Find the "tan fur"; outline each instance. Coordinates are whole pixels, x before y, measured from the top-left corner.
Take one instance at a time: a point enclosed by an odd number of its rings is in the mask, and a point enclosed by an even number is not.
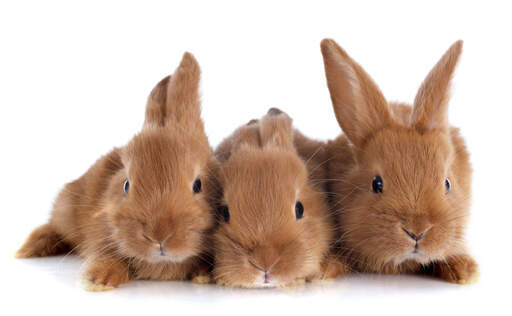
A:
[[[229,222],[225,222],[220,216],[218,229],[214,235],[215,266],[213,273],[217,283],[229,286],[244,287],[276,287],[294,284],[316,276],[322,272],[322,261],[327,253],[332,235],[332,228],[324,195],[311,181],[311,177],[304,162],[295,151],[291,118],[277,109],[271,109],[267,115],[258,121],[254,120],[239,129],[219,146],[215,153],[222,163],[218,176],[223,192],[219,205],[228,205],[230,216]],[[296,220],[295,207],[297,200],[304,205],[304,217]],[[269,282],[264,284],[264,274],[263,270],[268,270]]]
[[[477,275],[477,265],[466,252],[464,237],[469,214],[471,186],[471,169],[467,149],[458,129],[448,126],[447,113],[450,80],[462,50],[462,41],[456,42],[446,53],[423,82],[412,107],[405,104],[388,103],[370,77],[347,53],[332,40],[326,39],[321,44],[328,85],[337,119],[345,134],[327,144],[329,160],[329,189],[332,193],[331,207],[337,211],[340,229],[338,254],[341,261],[348,264],[355,270],[382,273],[408,273],[423,272],[457,283],[464,283]],[[373,193],[372,182],[375,175],[381,175],[384,184],[383,193]],[[426,231],[423,239],[417,242],[419,253],[412,253],[416,243],[403,229],[418,235]],[[445,185],[446,176],[451,182],[451,190],[447,192]]]
[[[200,104],[198,92],[200,73],[199,65],[191,54],[186,53],[174,75],[163,79],[153,90],[148,100],[143,130],[124,147],[115,149],[100,159],[80,178],[66,185],[57,198],[50,221],[33,232],[18,252],[17,257],[28,257],[54,255],[65,253],[72,249],[84,258],[86,267],[84,276],[88,289],[95,290],[109,289],[132,279],[185,280],[207,272],[208,265],[204,258],[207,245],[208,231],[212,229],[214,220],[207,198],[214,189],[207,179],[209,170],[217,168],[200,117]],[[202,179],[202,192],[194,194],[192,188],[195,178]],[[123,191],[124,180],[129,180],[130,186],[127,194]],[[157,242],[162,242],[163,255]]]

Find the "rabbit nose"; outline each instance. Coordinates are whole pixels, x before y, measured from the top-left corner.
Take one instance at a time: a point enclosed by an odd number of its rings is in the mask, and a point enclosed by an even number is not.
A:
[[[264,273],[266,275],[269,271],[271,269],[265,269],[256,264],[249,260],[249,262],[255,269],[260,271]]]
[[[155,241],[153,244],[154,246],[154,254],[163,256],[165,255],[165,251],[163,247],[163,242],[159,242]]]
[[[279,261],[280,257],[280,251],[275,246],[271,245],[259,245],[252,250],[250,255],[248,259],[262,271],[268,271]]]
[[[270,275],[270,271],[273,267],[275,264],[275,263],[268,268],[266,269],[264,269],[259,266],[255,264],[251,261],[248,262],[253,266],[253,267],[259,271],[263,272],[263,283],[270,283],[272,279],[272,276]]]
[[[164,255],[164,250],[162,244],[162,242],[160,242],[158,243],[160,254],[163,255]]]
[[[405,233],[412,239],[417,242],[424,238],[428,232],[430,230],[428,229],[419,234],[416,234],[404,228],[402,228]]]
[[[157,251],[160,255],[164,256],[166,253],[166,252],[163,247],[163,244],[170,238],[163,239],[165,240],[159,241],[155,240],[145,235],[143,235],[145,239],[152,243],[155,247],[156,248],[155,251]]]
[[[269,265],[259,265],[250,260],[249,259],[249,264],[253,266],[256,270],[263,272],[265,274],[265,278],[267,278],[267,276],[275,265],[279,262],[279,258]]]

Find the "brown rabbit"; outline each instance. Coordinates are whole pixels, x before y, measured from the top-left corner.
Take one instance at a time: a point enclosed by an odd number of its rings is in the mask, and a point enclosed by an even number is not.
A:
[[[284,113],[276,109],[272,109],[259,121],[255,120],[239,128],[235,133],[220,144],[215,153],[222,164],[217,176],[224,194],[218,208],[219,226],[214,236],[215,267],[212,273],[218,284],[237,287],[276,287],[301,282],[308,278],[315,278],[322,274],[323,260],[328,252],[333,230],[328,214],[327,203],[322,191],[318,190],[310,181],[305,163],[298,155],[293,143],[292,120]]]
[[[477,264],[468,254],[465,246],[464,237],[469,214],[471,186],[471,168],[467,149],[458,129],[450,126],[447,118],[450,82],[462,49],[462,40],[454,43],[432,70],[421,86],[412,107],[401,103],[388,103],[369,75],[332,40],[326,38],[321,44],[328,86],[337,120],[345,134],[328,143],[330,190],[332,194],[331,207],[337,211],[341,234],[339,240],[340,259],[354,270],[381,273],[427,273],[451,282],[468,283],[477,277]]]
[[[207,234],[216,220],[207,200],[208,192],[203,191],[213,189],[207,179],[208,171],[216,166],[200,116],[200,102],[198,92],[200,73],[199,65],[191,54],[185,53],[175,74],[160,81],[150,94],[147,105],[145,122],[142,131],[125,146],[114,150],[100,159],[80,178],[66,185],[57,198],[50,220],[35,230],[16,254],[17,258],[57,255],[74,250],[86,260],[84,278],[88,290],[104,290],[113,288],[132,279],[182,280],[206,275],[208,264],[203,258],[207,245]]]

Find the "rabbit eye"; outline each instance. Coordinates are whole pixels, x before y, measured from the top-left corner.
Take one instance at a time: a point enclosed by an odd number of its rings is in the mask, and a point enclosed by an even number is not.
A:
[[[302,218],[304,214],[304,208],[303,204],[299,201],[297,201],[295,207],[295,215],[297,220]]]
[[[229,209],[227,205],[223,205],[219,207],[218,214],[225,223],[228,223],[230,218],[230,216]]]
[[[193,192],[196,194],[201,192],[202,188],[202,184],[200,179],[198,178],[194,181],[193,186]]]
[[[383,193],[383,181],[380,175],[376,175],[373,179],[372,184],[372,188],[374,193]]]
[[[129,194],[128,193],[130,187],[130,184],[128,180],[125,180],[125,181],[123,185],[123,189],[125,193],[125,194]]]
[[[448,177],[447,179],[446,177],[445,181],[446,193],[450,192],[451,187],[451,183]]]

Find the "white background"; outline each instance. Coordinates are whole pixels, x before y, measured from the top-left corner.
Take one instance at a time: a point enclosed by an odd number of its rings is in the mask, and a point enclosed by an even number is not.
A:
[[[393,1],[348,3],[315,1],[308,4],[298,1],[283,3],[258,1],[253,4],[239,2],[225,3],[219,1],[167,3],[97,2],[2,1],[0,5],[0,190],[2,206],[1,253],[0,263],[2,298],[0,309],[29,313],[74,315],[119,312],[149,315],[164,314],[182,315],[194,312],[261,315],[279,312],[289,315],[352,314],[427,314],[496,312],[510,315],[511,255],[510,237],[512,177],[510,163],[512,60],[510,9],[505,2]],[[78,177],[101,155],[127,142],[142,126],[146,97],[155,83],[175,69],[184,51],[193,52],[202,67],[203,116],[211,143],[215,145],[241,123],[264,114],[270,106],[277,106],[291,114],[297,127],[309,136],[321,139],[333,139],[340,131],[334,117],[325,81],[319,42],[324,37],[333,37],[369,72],[389,100],[412,101],[423,78],[448,47],[457,39],[465,39],[464,53],[456,74],[450,110],[450,121],[462,129],[471,152],[475,171],[472,216],[468,234],[471,249],[481,266],[481,279],[476,285],[458,286],[431,279],[405,276],[353,276],[330,283],[280,290],[238,290],[173,282],[133,282],[108,293],[87,293],[76,284],[80,274],[80,260],[75,257],[15,260],[12,255],[32,229],[47,219],[54,197],[65,183]]]

